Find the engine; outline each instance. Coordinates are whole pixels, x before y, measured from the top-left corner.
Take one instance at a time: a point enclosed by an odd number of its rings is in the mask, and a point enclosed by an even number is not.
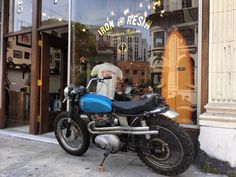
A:
[[[102,127],[117,126],[118,124],[118,120],[116,116],[115,115],[107,114],[95,114],[91,116],[94,121],[95,119],[95,126],[98,127]]]
[[[114,153],[118,152],[120,150],[121,144],[119,137],[116,135],[109,134],[106,134],[102,135],[97,135],[95,138],[95,144],[97,144],[100,148],[105,149],[110,151],[108,152]]]
[[[111,130],[114,126],[114,128],[117,126],[128,125],[126,117],[121,117],[117,115],[113,114],[93,114],[95,115],[91,115],[91,116],[94,121],[94,126],[97,128],[109,128],[110,126]],[[112,153],[115,153],[119,151],[121,147],[121,143],[123,139],[119,139],[122,138],[114,134],[109,134],[109,132],[105,133],[107,134],[96,135],[94,139],[93,140],[94,143],[100,147],[100,148],[105,149]]]

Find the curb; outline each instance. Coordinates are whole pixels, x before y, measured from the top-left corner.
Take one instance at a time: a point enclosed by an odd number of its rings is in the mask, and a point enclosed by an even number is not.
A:
[[[16,132],[5,130],[0,130],[0,135],[9,136],[23,139],[28,140],[43,142],[45,143],[56,144],[58,145],[58,143],[56,139],[52,138],[45,137],[37,135],[33,135],[25,133]]]

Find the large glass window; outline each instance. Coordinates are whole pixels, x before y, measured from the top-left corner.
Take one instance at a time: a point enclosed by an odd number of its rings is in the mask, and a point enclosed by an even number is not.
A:
[[[42,12],[41,17],[42,21],[42,25],[63,24],[67,23],[68,19],[68,0],[42,0]]]
[[[9,32],[14,32],[27,30],[31,29],[32,25],[32,0],[10,0],[10,4],[9,21]]]
[[[198,8],[195,0],[193,4],[188,1],[171,0],[153,0],[149,1],[145,0],[136,1],[132,0],[79,0],[81,1],[73,0],[72,9],[72,80],[75,84],[86,85],[91,77],[105,75],[110,75],[114,78],[113,83],[107,93],[104,85],[99,84],[90,90],[117,100],[122,99],[125,97],[131,100],[139,99],[141,95],[154,92],[162,95],[166,100],[170,107],[179,113],[179,117],[175,120],[179,123],[190,124],[195,124],[197,115],[197,63],[198,13]]]

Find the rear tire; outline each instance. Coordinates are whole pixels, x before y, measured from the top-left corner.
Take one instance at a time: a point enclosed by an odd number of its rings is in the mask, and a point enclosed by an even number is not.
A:
[[[156,129],[160,130],[158,135],[151,135],[151,139],[147,140],[144,135],[139,137],[138,150],[138,155],[143,162],[149,167],[153,169],[156,172],[163,175],[171,176],[175,176],[180,174],[187,170],[192,163],[194,158],[194,150],[192,141],[188,134],[184,132],[184,130],[175,122],[169,119],[163,117],[159,118],[153,117],[146,121],[152,130]],[[174,139],[171,138],[175,138],[176,143],[179,144],[179,149],[174,143]],[[175,162],[172,165],[171,166],[171,159]],[[175,157],[179,154],[180,157],[178,158]],[[163,134],[160,132],[164,132]]]
[[[88,150],[90,142],[90,135],[84,122],[79,116],[80,115],[73,114],[71,121],[70,134],[70,136],[66,137],[66,130],[67,130],[66,126],[68,122],[68,114],[67,112],[63,112],[58,115],[54,121],[54,132],[57,140],[62,148],[71,155],[80,156],[86,152]]]

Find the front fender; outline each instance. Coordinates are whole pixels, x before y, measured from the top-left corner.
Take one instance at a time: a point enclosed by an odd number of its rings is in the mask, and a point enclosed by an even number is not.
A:
[[[159,114],[172,119],[177,117],[178,115],[179,117],[179,113],[176,112],[170,109],[169,109],[165,112],[163,112]]]

